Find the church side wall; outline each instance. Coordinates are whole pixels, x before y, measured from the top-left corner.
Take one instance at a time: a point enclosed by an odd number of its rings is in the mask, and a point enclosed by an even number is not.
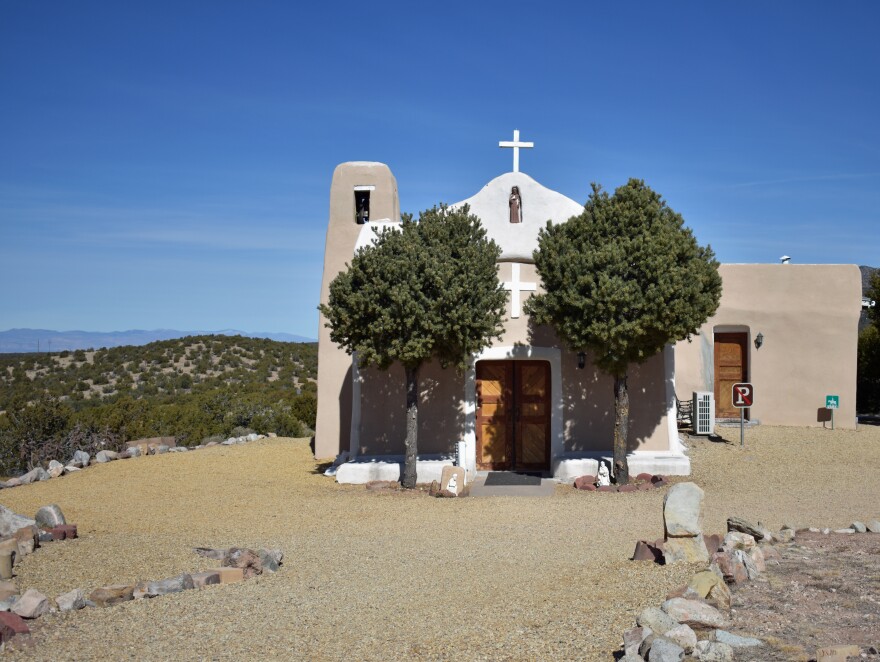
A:
[[[381,163],[341,163],[334,172],[330,194],[330,209],[325,248],[324,265],[320,301],[327,304],[330,283],[352,258],[356,242],[362,226],[357,224],[355,217],[354,186],[374,186],[375,190],[371,193],[371,217],[375,219],[388,218],[396,221],[400,215],[396,180],[388,167]],[[340,451],[349,450],[352,392],[351,358],[330,339],[330,330],[325,327],[326,318],[319,314],[318,396],[315,443],[315,456],[320,459],[335,457]]]
[[[840,408],[835,414],[835,426],[853,428],[855,424],[857,329],[861,298],[860,273],[855,265],[729,265],[719,267],[724,284],[720,308],[692,340],[679,342],[675,348],[675,386],[679,398],[689,398],[693,391],[714,391],[714,336],[715,332],[738,331],[748,333],[748,375],[755,388],[755,403],[750,412],[752,418],[773,425],[821,426],[827,412],[823,411],[826,394],[840,395]],[[759,332],[763,335],[763,345],[757,350],[753,341]]]

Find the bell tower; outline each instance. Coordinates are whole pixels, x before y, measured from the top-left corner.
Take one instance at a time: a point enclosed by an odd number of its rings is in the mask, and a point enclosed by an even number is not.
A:
[[[377,162],[347,162],[336,167],[331,184],[329,221],[326,238],[323,274],[320,300],[322,304],[328,303],[330,283],[352,258],[358,237],[364,225],[381,220],[400,221],[399,199],[396,180],[388,166]],[[352,391],[351,357],[330,339],[330,329],[325,327],[326,319],[319,313],[318,396],[315,441],[315,456],[320,459],[333,458],[340,452],[349,450],[350,438]]]

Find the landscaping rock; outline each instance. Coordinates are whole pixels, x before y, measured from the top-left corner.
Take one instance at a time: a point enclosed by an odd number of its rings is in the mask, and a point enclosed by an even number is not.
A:
[[[637,561],[644,560],[655,562],[658,562],[663,559],[663,554],[655,547],[646,541],[640,540],[636,544],[632,559]]]
[[[37,467],[29,472],[19,477],[19,480],[22,485],[29,484],[50,479],[52,477],[41,467]]]
[[[133,458],[141,456],[141,449],[137,446],[130,446],[125,453],[129,458]]]
[[[834,530],[834,533],[839,534],[851,534],[855,533],[855,529],[851,528],[840,528],[842,529],[838,529]]]
[[[280,569],[281,562],[283,558],[283,551],[276,549],[261,549],[257,551],[263,571],[276,572]]]
[[[727,644],[733,648],[743,648],[760,646],[764,643],[759,639],[751,637],[746,637],[733,634],[724,630],[715,630],[711,635],[711,639],[715,641]]]
[[[193,578],[189,573],[184,573],[176,577],[157,581],[146,582],[145,597],[150,598],[191,589],[195,587]]]
[[[65,539],[70,540],[78,538],[78,532],[77,525],[73,524],[67,524],[57,527],[63,530],[65,535]]]
[[[751,535],[757,542],[764,538],[765,529],[746,520],[738,517],[729,517],[727,521],[728,532],[737,531]]]
[[[3,488],[9,488],[13,487],[20,486],[22,483],[20,479],[15,477],[1,483],[0,484]]]
[[[44,529],[50,529],[57,526],[66,524],[65,518],[59,506],[55,504],[41,507],[37,512],[35,516],[35,525]]]
[[[759,547],[754,547],[746,552],[754,564],[757,572],[766,572],[766,565],[763,550]]]
[[[716,552],[721,550],[724,538],[719,534],[713,534],[709,535],[703,535],[704,542],[710,555]]]
[[[730,622],[719,610],[704,602],[696,600],[689,600],[681,598],[674,598],[664,602],[661,609],[671,617],[681,623],[696,627],[724,628],[729,626]]]
[[[674,642],[661,636],[654,638],[647,657],[648,662],[678,662],[684,658],[685,650],[680,646]]]
[[[772,546],[768,544],[762,544],[758,546],[760,547],[764,556],[765,564],[771,562],[778,564],[781,559],[781,556],[777,550]]]
[[[64,471],[66,474],[76,472],[81,470],[81,467],[76,466],[72,465],[67,465],[64,467]]]
[[[161,444],[154,447],[153,452],[154,455],[158,455],[168,453],[170,448],[168,445]]]
[[[663,549],[663,554],[666,564],[681,562],[692,563],[700,562],[704,563],[709,561],[710,557],[702,536],[693,537],[670,538],[665,541]]]
[[[24,527],[35,525],[35,521],[26,517],[17,514],[0,504],[0,536],[7,536],[12,534]]]
[[[596,482],[597,478],[593,475],[584,475],[579,477],[574,480],[574,486],[576,489],[593,491],[596,486]]]
[[[61,476],[64,472],[64,465],[56,460],[50,460],[47,471],[51,478],[56,478]]]
[[[217,560],[223,560],[229,550],[227,549],[217,549],[202,547],[192,549],[195,553],[206,558]]]
[[[191,575],[193,582],[195,588],[202,588],[209,585],[217,585],[221,583],[220,574],[216,571],[206,571],[204,572],[192,573]]]
[[[675,484],[664,497],[664,519],[665,533],[668,538],[683,537],[693,537],[702,535],[703,516],[702,507],[704,491],[694,483],[690,482]]]
[[[663,636],[683,648],[686,653],[692,652],[697,642],[697,635],[691,627],[685,624],[681,624],[666,632]]]
[[[760,571],[749,553],[742,550],[733,550],[733,555],[742,562],[746,570],[748,579],[751,580],[757,579],[760,575]]]
[[[262,573],[262,565],[259,554],[253,550],[249,549],[235,548],[230,548],[227,552],[222,561],[223,567],[238,568],[242,568],[245,578],[249,578]]]
[[[776,540],[781,543],[789,543],[793,541],[796,537],[795,530],[791,528],[783,528],[780,532],[775,535]]]
[[[641,645],[648,636],[653,633],[649,627],[642,627],[638,626],[626,631],[623,635],[625,655],[638,655],[638,651]]]
[[[80,450],[75,451],[71,460],[68,464],[77,467],[83,468],[88,466],[90,461],[91,457],[87,452]]]
[[[58,596],[55,600],[58,606],[59,610],[63,612],[79,610],[86,606],[84,592],[80,589],[76,589]]]
[[[732,662],[734,658],[733,648],[729,645],[725,643],[710,641],[699,641],[695,647],[694,653],[695,657],[702,662]]]
[[[645,472],[643,472],[638,474],[635,478],[639,481],[643,481],[650,482],[652,481],[653,475],[649,473]]]
[[[96,454],[95,458],[98,463],[104,463],[116,460],[120,458],[119,454],[113,451],[107,450],[102,450]]]
[[[876,520],[872,520],[866,523],[866,528],[868,532],[875,533],[880,533],[880,521]]]
[[[9,612],[12,608],[18,599],[19,595],[12,595],[4,599],[0,600],[0,612]]]
[[[646,607],[639,615],[637,619],[637,625],[643,627],[649,628],[653,633],[663,634],[680,624],[677,620],[659,608],[655,607]]]
[[[726,535],[722,544],[722,549],[728,551],[739,549],[747,551],[757,546],[756,538],[749,534],[736,531],[729,531]]]
[[[734,552],[718,552],[712,556],[712,562],[717,565],[723,576],[725,581],[729,584],[738,584],[748,580],[748,573],[742,561],[736,556]]]
[[[14,604],[11,611],[25,619],[35,619],[49,612],[49,603],[47,597],[35,589],[29,589]]]
[[[0,612],[0,627],[8,628],[16,634],[28,634],[30,631],[25,621],[18,615],[12,612]]]
[[[96,606],[103,607],[107,607],[127,601],[133,600],[133,594],[136,587],[129,585],[111,585],[96,589],[90,594],[89,598]]]
[[[12,596],[19,596],[19,590],[17,586],[13,581],[5,580],[0,580],[0,600],[5,600]]]
[[[866,533],[867,529],[864,523],[858,521],[854,521],[849,527],[853,529],[858,533]]]

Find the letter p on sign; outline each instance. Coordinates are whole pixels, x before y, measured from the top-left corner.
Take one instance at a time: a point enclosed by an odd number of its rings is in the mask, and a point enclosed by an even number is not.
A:
[[[752,406],[754,398],[754,389],[752,383],[738,383],[733,385],[732,390],[732,401],[735,408],[748,408]]]

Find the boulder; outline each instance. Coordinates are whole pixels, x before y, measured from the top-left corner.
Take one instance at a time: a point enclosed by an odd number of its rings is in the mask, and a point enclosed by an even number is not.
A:
[[[136,587],[131,585],[118,585],[112,585],[95,589],[88,598],[99,607],[106,607],[132,600],[134,592]]]
[[[29,589],[14,604],[11,611],[25,619],[35,619],[49,612],[49,603],[47,597],[35,589]]]
[[[757,572],[766,572],[766,565],[763,550],[759,547],[754,547],[746,552],[754,564]]]
[[[722,549],[728,551],[739,549],[747,551],[757,546],[756,540],[752,535],[736,531],[729,531],[726,535],[722,544]]]
[[[703,518],[702,506],[704,495],[703,490],[694,483],[690,482],[675,484],[664,497],[664,517],[665,533],[668,538],[701,536],[702,532]]]
[[[724,628],[730,625],[728,618],[716,608],[702,601],[679,598],[674,598],[664,602],[661,609],[675,620],[693,627]]]
[[[6,600],[12,596],[19,596],[19,590],[17,586],[14,582],[7,580],[0,580],[0,600]]]
[[[674,642],[661,636],[654,638],[650,648],[646,659],[650,662],[678,662],[684,658],[685,650],[680,646]]]
[[[780,553],[771,545],[763,543],[759,546],[764,556],[765,564],[771,562],[778,564],[781,559]]]
[[[716,564],[723,575],[725,581],[729,584],[737,584],[745,582],[749,579],[748,573],[744,564],[735,552],[740,550],[736,550],[732,552],[718,552],[712,556],[711,562]]]
[[[141,449],[137,446],[130,446],[124,453],[130,458],[139,457],[141,454]]]
[[[678,538],[670,538],[665,541],[663,549],[663,554],[666,564],[682,562],[691,563],[706,563],[711,558],[701,535],[696,537]]]
[[[855,529],[851,528],[842,528],[840,529],[836,529],[835,528],[834,533],[839,534],[852,534],[856,532]]]
[[[102,450],[96,454],[95,458],[98,463],[104,463],[116,460],[120,457],[119,453],[113,451],[107,450]]]
[[[6,481],[1,483],[0,484],[3,488],[8,488],[20,486],[22,483],[20,479],[16,477],[13,477]]]
[[[666,632],[663,636],[682,647],[686,653],[692,652],[697,642],[697,636],[692,628],[685,624],[681,624]]]
[[[733,648],[729,645],[725,643],[710,641],[699,641],[696,646],[694,652],[695,657],[702,662],[732,662],[734,658]]]
[[[796,535],[795,530],[791,528],[783,528],[774,536],[777,542],[784,543],[790,543],[795,539]]]
[[[708,551],[711,555],[722,549],[723,537],[719,534],[713,534],[709,535],[704,535],[703,537]]]
[[[747,637],[733,634],[724,630],[716,630],[711,633],[711,640],[727,644],[733,648],[744,648],[761,646],[764,643],[759,639],[751,637]]]
[[[18,615],[12,612],[0,612],[0,628],[11,630],[14,634],[27,634],[30,632],[29,628],[23,619]]]
[[[574,480],[574,486],[576,489],[593,491],[595,489],[597,480],[596,476],[592,475],[584,475],[579,477]]]
[[[195,588],[202,588],[209,585],[216,585],[221,583],[220,573],[216,571],[206,571],[202,572],[192,573],[191,575],[193,582]]]
[[[283,556],[283,551],[276,549],[259,549],[258,554],[263,571],[276,572],[279,570]]]
[[[63,612],[79,610],[86,606],[84,592],[80,589],[76,589],[58,596],[55,600],[58,606],[59,610]]]
[[[0,536],[8,536],[20,529],[28,526],[35,525],[35,520],[33,520],[17,514],[4,506],[0,505]]]
[[[145,596],[150,598],[167,594],[181,592],[185,590],[189,590],[195,587],[194,581],[191,575],[186,572],[180,575],[172,578],[156,581],[146,582]]]
[[[639,615],[637,619],[637,625],[643,627],[648,628],[653,632],[661,635],[679,625],[678,621],[663,610],[656,607],[646,607]]]
[[[238,568],[243,570],[244,578],[249,578],[262,573],[263,569],[261,560],[259,554],[253,550],[249,549],[235,548],[230,548],[227,552],[222,561],[223,567]]]
[[[0,612],[9,612],[12,608],[18,599],[19,595],[12,595],[0,600]]]
[[[88,466],[90,461],[91,457],[87,452],[80,450],[75,451],[71,460],[68,464],[77,467],[83,468]]]
[[[81,470],[81,467],[76,466],[72,465],[66,465],[64,468],[64,473],[67,474],[79,471]]]
[[[858,533],[865,533],[867,530],[865,524],[859,521],[854,521],[849,527],[853,529]]]
[[[59,506],[55,504],[41,507],[37,512],[34,519],[37,526],[44,529],[51,529],[54,527],[66,524],[65,518]]]
[[[653,478],[653,475],[649,473],[643,472],[638,474],[635,478],[639,481],[644,481],[651,482]]]
[[[636,543],[634,552],[631,560],[645,560],[655,562],[659,562],[663,559],[663,555],[661,551],[646,541],[641,540]]]
[[[626,631],[623,635],[624,647],[625,655],[638,655],[639,648],[644,641],[652,632],[651,628],[638,626]]]
[[[736,517],[731,517],[727,519],[727,524],[728,532],[735,531],[745,533],[750,535],[759,541],[764,538],[765,529],[759,525],[754,524],[742,518]]]
[[[170,447],[164,444],[159,444],[153,448],[153,454],[158,455],[168,453],[170,449]]]
[[[61,476],[64,472],[64,465],[56,460],[50,460],[47,471],[51,478],[56,478]]]
[[[868,532],[875,533],[880,533],[880,521],[876,520],[871,520],[866,523],[866,528]]]
[[[27,473],[19,477],[19,481],[23,485],[50,479],[52,477],[41,467],[37,467]]]
[[[731,553],[742,562],[746,570],[748,579],[751,580],[757,579],[760,575],[760,571],[749,553],[742,550],[735,550]]]

